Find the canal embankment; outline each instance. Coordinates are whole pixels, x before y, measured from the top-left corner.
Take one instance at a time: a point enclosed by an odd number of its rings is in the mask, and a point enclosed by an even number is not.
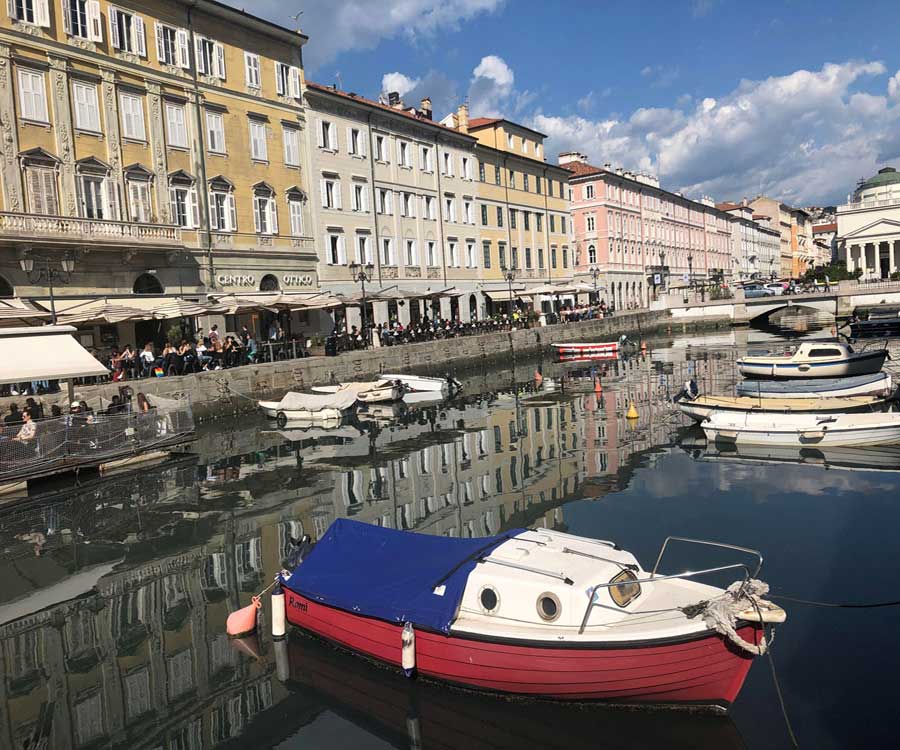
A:
[[[669,311],[643,311],[627,311],[604,319],[433,341],[344,353],[333,357],[311,357],[193,374],[76,387],[76,396],[98,409],[102,400],[108,402],[125,384],[135,391],[168,399],[191,399],[196,421],[204,421],[254,410],[258,399],[279,398],[288,390],[304,390],[316,385],[373,378],[384,372],[410,372],[442,375],[472,368],[497,366],[509,362],[512,355],[536,355],[553,344],[579,340],[613,340],[624,334],[635,340],[659,332],[683,332],[730,326],[730,320],[674,321]],[[48,414],[52,404],[59,404],[66,412],[67,398],[64,393],[43,395],[39,398]],[[0,397],[0,410],[7,413],[10,403],[16,402],[21,408],[24,397]]]

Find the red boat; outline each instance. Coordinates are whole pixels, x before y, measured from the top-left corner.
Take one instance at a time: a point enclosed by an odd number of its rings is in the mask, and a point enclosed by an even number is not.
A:
[[[594,355],[617,355],[619,348],[619,341],[612,342],[590,343],[575,343],[555,344],[553,345],[557,350],[560,355],[577,355],[581,356]]]
[[[288,621],[295,625],[370,658],[441,681],[489,691],[578,701],[593,700],[632,704],[696,704],[726,708],[737,697],[755,654],[765,651],[764,623],[784,622],[784,611],[756,595],[747,565],[739,563],[677,576],[667,576],[642,570],[633,556],[610,543],[544,530],[518,530],[487,539],[452,539],[384,529],[342,519],[334,523],[312,552],[284,583]],[[723,590],[691,580],[688,576],[744,568],[745,582]],[[733,626],[732,637],[723,636],[715,626],[724,619]]]

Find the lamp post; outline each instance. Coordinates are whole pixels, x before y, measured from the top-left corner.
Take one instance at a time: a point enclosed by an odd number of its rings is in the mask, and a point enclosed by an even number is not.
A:
[[[517,270],[515,266],[508,268],[502,265],[501,270],[508,285],[509,301],[509,310],[510,326],[512,326],[513,302],[513,296],[512,287],[513,283],[516,279],[517,274]]]
[[[363,333],[364,347],[367,348],[369,341],[369,334],[367,320],[367,311],[366,292],[365,285],[367,281],[371,281],[375,266],[371,263],[361,264],[354,262],[348,265],[352,280],[361,284],[361,318]]]
[[[61,260],[61,270],[51,267],[51,258],[34,256],[26,253],[19,261],[20,267],[28,276],[30,283],[37,284],[44,280],[48,283],[51,307],[51,320],[54,325],[58,322],[55,307],[54,281],[59,281],[66,284],[70,281],[75,265],[75,260],[67,253]],[[36,261],[39,265],[35,268]]]
[[[599,268],[595,266],[590,268],[589,273],[593,283],[594,292],[594,304],[598,303],[597,302],[598,286],[598,280],[601,275],[601,272]]]
[[[692,253],[689,253],[687,258],[689,267],[689,285],[691,289],[693,289],[694,283],[692,267],[692,263],[693,259]]]

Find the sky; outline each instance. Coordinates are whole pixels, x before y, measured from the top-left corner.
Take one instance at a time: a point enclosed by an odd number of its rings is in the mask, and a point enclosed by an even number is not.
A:
[[[436,117],[442,117],[467,99],[471,116],[502,116],[547,134],[545,153],[552,162],[560,151],[579,150],[593,162],[657,174],[665,188],[722,201],[767,194],[797,205],[829,205],[844,202],[856,183],[886,165],[900,166],[900,54],[893,31],[900,23],[900,1],[787,0],[741,4],[719,0],[643,0],[615,3],[602,0],[324,0],[226,0],[232,4],[309,35],[303,58],[307,79],[374,98],[388,89],[400,92],[408,104],[417,106],[424,95],[432,97]]]

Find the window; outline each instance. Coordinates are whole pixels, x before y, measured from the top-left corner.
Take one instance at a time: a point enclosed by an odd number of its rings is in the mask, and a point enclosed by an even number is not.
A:
[[[425,213],[424,218],[431,220],[436,220],[435,199],[433,196],[424,196],[425,206]]]
[[[462,165],[462,169],[461,174],[464,179],[468,180],[472,180],[471,161],[469,157],[463,156],[461,161]]]
[[[290,232],[292,237],[299,237],[303,236],[303,196],[298,192],[289,192],[287,196],[290,224]]]
[[[364,265],[372,263],[371,250],[371,245],[370,236],[363,234],[357,235],[357,262]]]
[[[420,150],[420,165],[422,170],[429,173],[433,171],[432,154],[431,148],[427,146],[422,146]]]
[[[254,189],[254,212],[255,230],[257,234],[266,235],[274,235],[278,233],[277,208],[273,190],[267,186],[259,186]]]
[[[380,162],[387,163],[386,141],[385,136],[379,135],[375,135],[375,160]]]
[[[119,220],[117,185],[110,179],[108,167],[95,160],[89,160],[77,166],[76,185],[79,209],[79,217],[98,220]]]
[[[254,120],[249,120],[251,155],[251,159],[258,161],[268,161],[267,144],[267,126],[265,122]]]
[[[620,607],[625,607],[641,595],[641,586],[637,582],[637,577],[631,570],[623,570],[614,577],[610,582],[618,585],[608,587],[610,596],[615,604]]]
[[[411,193],[405,192],[402,195],[402,216],[409,217],[415,217],[415,195]]]
[[[498,249],[498,253],[499,267],[504,270],[506,269],[506,247],[504,243],[499,243]]]
[[[428,266],[433,267],[437,265],[436,250],[436,243],[433,241],[427,241],[426,246],[426,262]]]
[[[183,228],[199,228],[199,206],[193,181],[182,174],[170,178],[170,207],[174,223]]]
[[[184,148],[188,148],[188,137],[185,116],[185,106],[166,102],[165,107],[167,144],[171,147]]]
[[[523,174],[523,190],[527,192],[529,191],[529,175],[527,174]]]
[[[146,135],[144,121],[143,102],[140,96],[122,93],[120,97],[120,102],[123,132],[123,136],[127,139],[139,141],[146,141]]]
[[[453,176],[453,170],[452,155],[448,152],[443,152],[443,174],[446,176]]]
[[[158,61],[163,64],[179,67],[185,69],[190,68],[189,39],[187,31],[169,26],[156,22],[155,27]]]
[[[378,201],[378,213],[387,215],[391,215],[393,213],[392,206],[392,191],[386,189],[380,188],[377,193]]]
[[[132,53],[142,57],[146,57],[146,33],[143,19],[135,14],[116,8],[110,7],[108,12],[111,44],[114,49],[124,52]]]
[[[509,170],[509,186],[514,189],[516,188],[515,171],[513,170]]]
[[[465,223],[470,224],[474,224],[474,220],[471,201],[467,200],[463,202],[464,212],[464,219]]]
[[[586,218],[586,232],[595,232],[595,219],[594,215],[588,215]]]
[[[409,144],[405,141],[399,140],[397,141],[398,161],[399,166],[406,168],[412,168]]]
[[[456,200],[452,197],[445,198],[444,211],[444,221],[456,223],[457,219],[456,210]]]
[[[594,198],[594,186],[590,184],[585,186],[585,200],[589,200]]]
[[[103,42],[102,25],[99,0],[63,0],[63,23],[65,32],[70,35],[96,42]]]
[[[544,261],[544,248],[538,248],[537,255],[538,265],[538,269],[542,270],[545,268]]]
[[[198,73],[225,80],[226,76],[224,46],[211,39],[200,36],[195,36],[195,50]]]
[[[509,209],[509,224],[511,229],[517,229],[517,218],[516,213],[517,213],[515,209]]]
[[[557,249],[555,246],[551,248],[551,265],[552,269],[557,269]]]
[[[207,111],[206,114],[207,139],[208,150],[213,153],[223,154],[226,153],[226,148],[224,122],[224,116],[222,113]]]
[[[486,173],[485,164],[480,161],[478,166],[479,170],[479,181],[484,182],[486,181]]]
[[[345,240],[342,234],[335,233],[329,233],[326,238],[328,251],[327,260],[330,265],[342,265],[346,264]]]
[[[395,265],[394,257],[393,240],[390,238],[382,238],[382,265],[389,266]]]
[[[73,94],[75,114],[75,128],[96,133],[101,132],[100,117],[96,86],[91,84],[87,84],[75,81],[73,85]]]
[[[365,141],[360,130],[357,128],[348,128],[347,138],[348,144],[348,150],[351,155],[362,157],[366,155]]]
[[[341,209],[341,192],[340,181],[332,177],[324,177],[321,182],[321,191],[322,205],[324,208],[337,209]]]
[[[488,226],[488,207],[486,204],[482,204],[480,208],[481,208],[481,222],[482,226]]]
[[[28,199],[28,209],[30,213],[42,215],[59,215],[59,209],[57,187],[57,161],[41,156],[23,159],[23,168]]]
[[[284,161],[286,165],[300,167],[300,131],[296,128],[284,126],[283,130],[284,150]]]
[[[225,180],[215,179],[210,182],[209,204],[210,218],[210,228],[215,231],[226,232],[232,232],[237,231],[236,209],[232,185]]]
[[[483,266],[486,270],[491,268],[491,246],[490,242],[486,241],[483,244]]]
[[[448,267],[458,267],[457,242],[450,240],[447,245],[448,251]]]
[[[466,268],[477,268],[476,247],[474,241],[467,241],[466,246]]]
[[[317,141],[318,147],[335,152],[338,150],[337,134],[335,125],[328,121],[320,120],[318,124],[317,133]]]
[[[519,269],[518,256],[518,247],[511,247],[511,268],[515,269]]]
[[[148,223],[152,221],[152,209],[150,183],[150,172],[136,171],[130,173],[126,172],[126,188],[128,200],[128,208],[131,221],[141,223]]]
[[[9,0],[8,4],[10,17],[19,21],[30,24],[46,27],[50,27],[48,0]]]
[[[414,266],[418,265],[418,261],[415,240],[407,239],[405,242],[405,247],[406,251],[405,260],[407,266]]]
[[[549,219],[549,224],[550,232],[554,232],[554,234],[556,230],[555,225],[555,215],[550,214]]]
[[[531,248],[527,247],[525,249],[525,269],[532,269],[532,253]]]
[[[568,267],[568,250],[567,246],[562,246],[562,266],[564,269]]]
[[[367,185],[363,183],[357,182],[352,185],[352,210],[359,212],[368,212],[369,208],[369,195]]]
[[[498,165],[494,167],[495,180],[495,184],[499,186],[502,182],[501,177],[501,169]]]
[[[275,64],[276,88],[276,93],[280,96],[295,98],[300,98],[301,94],[300,83],[300,69],[277,61]]]
[[[20,115],[23,119],[44,123],[49,122],[49,118],[44,83],[43,73],[19,68],[18,72]]]
[[[560,216],[560,233],[564,234],[567,232],[566,225],[566,217],[564,216]]]
[[[260,58],[258,54],[245,52],[245,81],[248,88],[261,89],[261,75]]]
[[[535,182],[535,191],[538,195],[542,194],[542,180],[540,177],[536,177]]]
[[[530,213],[526,211],[523,212],[523,217],[524,229],[529,232],[530,229]]]
[[[543,231],[542,226],[543,223],[542,218],[542,214],[535,214],[536,228],[537,231],[539,232]]]
[[[504,226],[504,217],[503,210],[501,206],[496,206],[497,222],[497,226],[501,228]]]
[[[507,134],[507,141],[508,149],[512,150],[514,147],[514,136],[511,134]]]

